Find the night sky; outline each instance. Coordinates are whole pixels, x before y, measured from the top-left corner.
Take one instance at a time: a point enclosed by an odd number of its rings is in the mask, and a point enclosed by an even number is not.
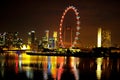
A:
[[[0,32],[19,32],[21,38],[24,38],[25,42],[27,38],[27,32],[32,31],[30,30],[35,30],[36,32],[37,37],[40,38],[45,34],[45,30],[50,30],[50,35],[52,35],[52,31],[58,31],[61,17],[63,13],[66,8],[67,7],[72,5],[76,7],[77,8],[79,12],[81,25],[79,26],[81,27],[80,34],[80,40],[82,45],[87,46],[92,45],[96,45],[97,37],[97,31],[98,27],[102,27],[102,28],[110,30],[112,34],[112,44],[120,44],[120,2],[117,2],[120,0],[13,0],[1,0],[0,3]],[[69,25],[74,21],[75,17],[74,12],[70,12],[66,15],[64,23],[65,21],[67,24],[67,20],[68,20],[70,24],[67,25]]]

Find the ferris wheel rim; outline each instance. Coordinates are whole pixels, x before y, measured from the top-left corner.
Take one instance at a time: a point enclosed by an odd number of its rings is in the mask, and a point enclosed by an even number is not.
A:
[[[65,16],[68,12],[69,10],[73,10],[76,16],[76,21],[77,19],[76,24],[77,24],[76,28],[76,32],[74,40],[72,43],[73,44],[69,47],[74,47],[75,45],[76,44],[77,44],[78,37],[80,33],[79,34],[80,26],[80,18],[78,10],[73,6],[68,6],[70,7],[67,7],[63,13],[62,17],[61,17],[59,30],[60,32],[59,33],[60,37],[58,38],[60,38],[60,42],[61,46],[65,48],[65,46],[62,39],[62,31],[63,23]]]

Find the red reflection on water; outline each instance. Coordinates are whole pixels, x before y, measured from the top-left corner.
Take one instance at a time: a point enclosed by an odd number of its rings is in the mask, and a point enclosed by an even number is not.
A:
[[[65,57],[57,57],[57,61],[58,67],[57,71],[58,75],[57,73],[57,79],[60,80],[62,72],[63,72],[63,66],[65,61]]]
[[[18,60],[18,55],[15,55],[15,72],[18,73],[18,63],[19,65]]]
[[[63,72],[63,68],[62,67],[63,65],[62,64],[60,65],[61,67],[57,69],[58,74],[56,75],[58,75],[57,79],[60,80],[61,76],[61,75]]]

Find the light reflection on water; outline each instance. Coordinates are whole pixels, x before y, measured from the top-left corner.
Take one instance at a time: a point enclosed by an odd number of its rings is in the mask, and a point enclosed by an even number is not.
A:
[[[103,58],[97,58],[96,61],[97,65],[96,74],[98,80],[100,80],[101,79],[102,69],[101,70]]]
[[[4,79],[5,80],[9,80],[10,78],[13,80],[19,80],[23,79],[28,80],[113,80],[111,79],[119,80],[120,78],[120,59],[118,58],[101,57],[97,58],[86,58],[80,57],[82,58],[76,57],[65,57],[57,56],[59,57],[53,56],[33,56],[27,55],[24,53],[23,53],[20,55],[17,54],[13,52],[8,55],[0,55],[0,80]]]

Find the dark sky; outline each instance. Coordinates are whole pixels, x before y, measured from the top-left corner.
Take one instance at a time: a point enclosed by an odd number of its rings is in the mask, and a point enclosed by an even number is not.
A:
[[[78,10],[79,12],[81,25],[80,26],[81,28],[80,33],[80,40],[83,45],[87,46],[93,44],[97,45],[96,44],[97,38],[97,31],[98,27],[102,27],[102,28],[110,30],[112,34],[112,43],[115,44],[120,44],[120,19],[120,4],[118,1],[120,0],[13,0],[15,1],[11,0],[7,1],[8,0],[1,0],[0,3],[0,32],[14,32],[18,31],[20,34],[20,36],[26,40],[27,36],[27,32],[32,31],[30,30],[35,30],[37,35],[39,38],[45,34],[45,30],[50,30],[51,35],[52,33],[52,31],[58,31],[61,17],[66,7],[70,6],[71,5],[75,6]],[[65,22],[67,19],[72,21],[73,18],[74,20],[74,13],[69,11],[68,16],[70,12],[70,14],[73,14],[73,16],[68,17],[66,16]]]

